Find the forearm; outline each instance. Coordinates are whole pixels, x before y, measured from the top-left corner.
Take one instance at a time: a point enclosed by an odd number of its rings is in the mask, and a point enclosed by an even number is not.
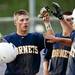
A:
[[[53,35],[54,35],[54,32],[50,23],[51,22],[47,23],[45,21],[44,25],[45,23],[46,33],[50,35],[50,34]]]
[[[60,42],[68,46],[71,46],[72,42],[72,40],[68,38],[62,38],[56,37],[56,42]]]
[[[49,62],[45,60],[44,59],[43,66],[43,71],[44,75],[49,75],[48,66],[49,66]]]
[[[71,32],[73,29],[72,24],[71,26],[71,22],[70,24],[67,20],[64,19],[62,19],[61,18],[60,23],[65,26],[65,29],[69,29],[67,30]]]

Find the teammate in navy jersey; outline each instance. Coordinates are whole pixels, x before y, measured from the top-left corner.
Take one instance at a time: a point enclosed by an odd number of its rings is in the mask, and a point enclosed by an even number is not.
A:
[[[75,75],[75,29],[73,32],[72,30],[71,37],[73,43],[71,44],[74,44],[73,48],[71,48],[70,56],[69,56],[67,69],[66,74],[67,75]]]
[[[7,67],[5,73],[5,75],[35,75],[39,72],[40,64],[40,59],[41,61],[40,56],[40,52],[44,47],[44,38],[42,34],[38,33],[28,33],[29,21],[30,21],[29,19],[29,15],[27,11],[25,10],[20,10],[14,13],[14,21],[16,28],[16,32],[12,33],[8,35],[4,36],[4,41],[5,39],[8,43],[9,42],[13,43],[16,47],[18,51],[18,54],[15,60],[9,63],[7,63]],[[47,48],[48,46],[51,52],[52,49],[52,44],[47,44]]]
[[[49,39],[48,42],[50,42],[53,41],[53,51],[52,51],[52,58],[51,57],[50,70],[49,73],[50,75],[66,75],[67,63],[68,63],[69,53],[70,52],[70,46],[68,46],[60,42],[57,42],[57,40],[55,40],[55,37],[57,37],[57,38],[70,38],[70,34],[72,30],[71,28],[73,27],[71,26],[71,22],[67,22],[67,19],[62,19],[60,21],[63,32],[62,33],[56,33],[55,36],[53,37],[53,35],[51,35],[51,36],[50,35],[46,36],[46,39]],[[45,55],[45,62],[47,62],[47,64],[49,63],[49,52]],[[70,12],[64,13],[64,16],[71,15],[71,14],[68,14]],[[49,36],[50,36],[50,37]],[[45,66],[45,65],[44,66]]]
[[[52,21],[51,16],[49,14],[48,7],[43,7],[42,9],[41,7],[40,13],[38,17],[42,18],[44,24],[47,32],[45,33],[48,35],[54,35],[54,31],[53,30],[50,22]],[[43,66],[43,74],[47,75],[48,73],[48,69],[46,65],[46,62],[44,62],[45,66]],[[43,56],[45,54],[47,54],[45,53],[49,51],[45,48],[43,52]],[[51,51],[49,54],[51,58]],[[45,47],[46,47],[46,46],[45,45]]]
[[[72,32],[70,36],[72,41],[71,51],[70,54],[69,58],[68,63],[66,74],[67,75],[75,75],[75,7],[72,14],[73,20],[73,25],[72,25],[74,30]]]
[[[71,30],[73,30],[70,35],[70,39],[65,39],[61,38],[63,39],[58,38],[61,39],[57,41],[62,42],[61,40],[63,40],[65,44],[67,42],[66,46],[67,45],[71,46],[70,56],[69,56],[67,68],[66,73],[66,75],[75,75],[75,8],[72,13],[71,19],[72,17],[73,19],[73,24],[70,25],[74,28]]]

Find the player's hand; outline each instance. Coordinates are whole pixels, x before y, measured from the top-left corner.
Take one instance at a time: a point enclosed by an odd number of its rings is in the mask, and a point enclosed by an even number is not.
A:
[[[53,9],[51,12],[54,16],[60,19],[63,19],[63,13],[59,4],[55,2],[52,3]]]
[[[43,19],[42,17],[44,23],[49,23],[50,21],[50,17],[48,12],[47,12],[43,15]]]
[[[53,35],[49,35],[45,34],[45,38],[47,42],[54,43],[56,42],[56,37]]]
[[[47,6],[42,8],[41,7],[40,14],[38,16],[39,18],[43,18],[45,14],[49,12],[49,7]]]
[[[51,20],[52,20],[50,16],[49,15],[49,11],[50,11],[48,6],[41,8],[40,13],[38,16],[39,18],[43,18],[42,19],[45,25],[45,22],[47,24],[48,23],[49,25],[50,21]]]

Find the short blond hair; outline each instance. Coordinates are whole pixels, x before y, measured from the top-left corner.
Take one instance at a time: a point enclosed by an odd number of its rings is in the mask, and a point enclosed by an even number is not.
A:
[[[15,12],[14,13],[14,20],[16,20],[16,16],[23,15],[28,15],[29,17],[29,12],[28,14],[27,10],[21,9]]]

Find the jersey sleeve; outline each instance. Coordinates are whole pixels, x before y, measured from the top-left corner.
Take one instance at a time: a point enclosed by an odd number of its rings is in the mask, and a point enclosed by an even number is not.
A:
[[[50,60],[52,55],[53,45],[52,43],[47,43],[46,41],[46,49],[45,47],[43,52],[44,52],[43,56],[44,54],[44,60],[50,61],[48,60]]]
[[[36,38],[34,38],[36,43],[38,46],[39,50],[42,50],[44,47],[44,39],[43,34],[39,33],[35,32],[37,33],[34,33],[34,37]]]
[[[70,35],[71,40],[73,41],[75,36],[75,30],[73,30]]]
[[[45,53],[44,53],[44,60],[46,60],[49,61],[51,59],[51,56],[52,56],[53,45],[54,43],[46,43],[46,47],[47,47],[47,49],[44,49],[44,51]],[[56,37],[61,37],[62,36],[62,33],[57,33],[55,34]],[[48,49],[48,50],[47,50]]]

